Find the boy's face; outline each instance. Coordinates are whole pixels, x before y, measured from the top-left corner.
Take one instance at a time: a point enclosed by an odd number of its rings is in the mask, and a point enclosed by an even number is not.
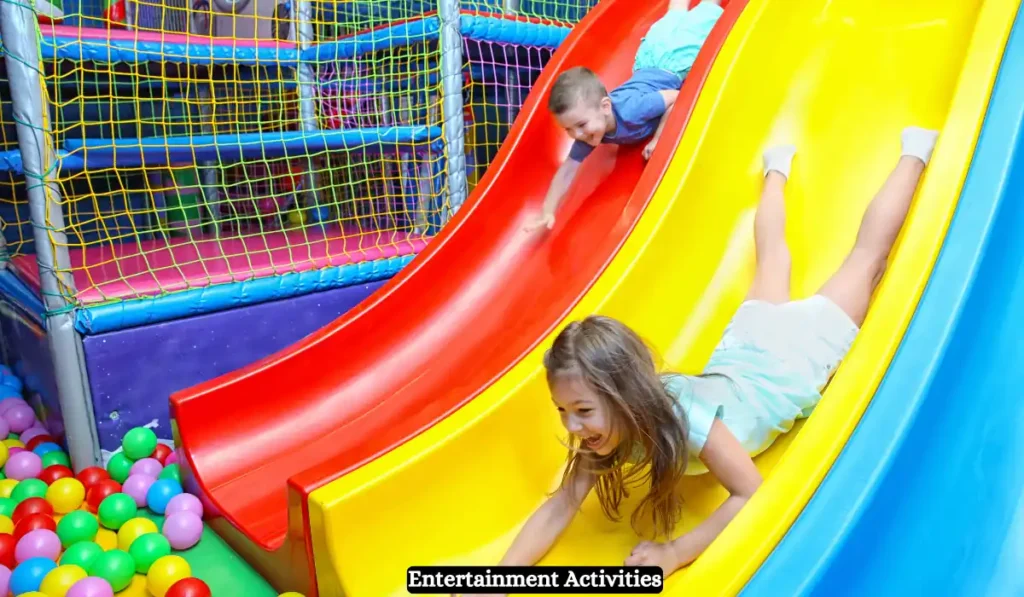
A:
[[[574,140],[580,141],[595,147],[599,145],[606,134],[614,129],[614,121],[610,97],[605,97],[597,103],[578,100],[575,105],[569,109],[556,116],[556,120]]]

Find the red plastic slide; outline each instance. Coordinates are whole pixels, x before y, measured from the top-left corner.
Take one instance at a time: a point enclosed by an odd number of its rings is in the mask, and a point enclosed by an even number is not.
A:
[[[666,170],[714,57],[747,1],[732,1],[691,71],[655,154],[645,164],[640,145],[629,147],[601,146],[585,163],[552,231],[528,234],[523,227],[540,212],[545,193],[571,142],[546,111],[547,94],[558,73],[581,64],[596,70],[611,88],[629,77],[636,48],[649,26],[666,12],[667,1],[603,0],[570,34],[542,74],[490,169],[458,214],[408,267],[355,310],[290,348],[239,371],[171,396],[171,405],[187,472],[220,513],[210,524],[279,589],[315,594],[306,510],[308,493],[413,437],[475,397],[547,336],[595,281],[628,236]]]

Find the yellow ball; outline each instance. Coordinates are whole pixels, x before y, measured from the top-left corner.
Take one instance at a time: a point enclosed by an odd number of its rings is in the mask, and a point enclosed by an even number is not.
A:
[[[18,596],[19,597],[47,597],[49,596],[45,594],[40,592],[32,591],[33,592],[23,593]]]
[[[81,505],[85,498],[85,488],[81,481],[72,477],[66,477],[54,481],[48,488],[46,494],[46,501],[50,503],[53,507],[56,514],[65,514],[78,509]]]
[[[11,438],[13,439],[6,439],[1,442],[9,449],[14,447],[25,448],[25,444],[19,440]]]
[[[185,559],[177,555],[166,555],[153,562],[147,574],[147,588],[156,597],[164,597],[169,588],[181,579],[191,576],[190,566]]]
[[[8,447],[4,444],[0,444],[0,466],[3,466],[9,458],[9,452]]]
[[[44,577],[40,587],[40,592],[50,597],[65,597],[67,593],[74,584],[87,576],[86,571],[77,565],[62,565],[53,569]]]
[[[4,479],[0,481],[0,497],[9,498],[14,488],[18,483],[18,481],[13,479]]]
[[[114,531],[104,528],[101,526],[98,531],[96,536],[94,542],[101,546],[104,551],[109,551],[118,547],[118,536]]]
[[[152,520],[141,517],[137,517],[126,521],[119,530],[117,534],[117,547],[127,553],[135,539],[142,535],[150,533],[159,533],[158,527]]]
[[[13,521],[9,517],[4,515],[0,515],[0,534],[13,534],[13,530],[14,526]]]
[[[116,597],[152,597],[147,588],[146,587],[146,575],[136,574],[132,577],[131,584],[120,592],[116,593]]]
[[[300,593],[296,592],[287,592],[279,595],[279,597],[306,597]]]

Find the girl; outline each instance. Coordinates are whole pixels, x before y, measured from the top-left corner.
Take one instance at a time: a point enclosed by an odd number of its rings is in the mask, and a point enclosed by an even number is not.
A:
[[[668,575],[695,560],[738,512],[762,482],[752,458],[770,446],[774,439],[791,428],[796,419],[808,416],[859,330],[939,133],[912,127],[903,131],[901,159],[865,212],[853,250],[814,297],[790,301],[790,257],[784,237],[784,190],[795,151],[791,146],[774,147],[765,153],[765,180],[754,223],[757,266],[751,290],[724,333],[702,376],[659,374],[651,352],[634,332],[617,320],[596,316],[568,325],[555,340],[545,359],[549,386],[562,423],[570,434],[571,450],[560,488],[529,518],[500,564],[533,565],[547,552],[573,518],[587,494],[595,488],[603,511],[614,519],[627,487],[638,479],[650,482],[650,490],[632,517],[633,526],[647,515],[660,535],[669,536],[680,517],[682,501],[676,489],[683,475],[709,470],[730,493],[730,497],[694,530],[667,542],[641,542],[624,561],[625,565],[657,565]]]

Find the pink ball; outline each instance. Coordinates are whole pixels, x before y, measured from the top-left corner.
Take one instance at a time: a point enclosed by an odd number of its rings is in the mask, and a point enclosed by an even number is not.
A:
[[[165,516],[170,516],[176,513],[183,512],[188,512],[202,518],[203,514],[203,507],[201,501],[194,495],[187,493],[182,493],[171,498],[168,503],[165,510]]]
[[[92,576],[84,578],[76,582],[69,590],[66,594],[66,597],[113,597],[114,593],[109,582],[102,578]]]
[[[202,535],[204,526],[202,520],[192,512],[179,512],[165,518],[162,531],[173,549],[182,550],[188,549],[198,543]]]
[[[154,476],[138,473],[129,475],[122,486],[122,492],[132,497],[138,507],[142,507],[146,506],[146,496],[149,489],[156,480]]]
[[[36,437],[40,435],[46,435],[48,434],[47,430],[43,428],[39,425],[34,425],[22,433],[19,439],[27,445],[29,441]]]
[[[178,462],[178,457],[176,451],[172,451],[165,460],[164,465],[165,466]]]
[[[33,557],[43,557],[56,562],[61,552],[61,541],[56,533],[47,529],[36,529],[25,534],[18,542],[15,548],[15,559],[19,564]]]
[[[13,407],[17,405],[27,405],[27,402],[23,398],[19,397],[8,397],[0,400],[0,417],[8,410]]]
[[[24,448],[23,448],[15,446],[16,447],[12,447],[8,448],[8,453],[9,457],[14,455],[18,453],[28,451]]]
[[[19,404],[10,408],[2,415],[9,425],[10,431],[20,433],[26,430],[36,422],[35,414],[32,408],[26,404]]]
[[[4,418],[0,417],[0,438],[5,438],[9,435],[10,431],[10,426]]]
[[[14,455],[9,458],[4,468],[5,473],[8,478],[20,481],[25,479],[38,477],[42,470],[42,464],[41,457],[31,451],[23,450]]]
[[[12,572],[7,566],[0,565],[0,595],[7,595],[9,592],[9,582]]]
[[[158,477],[163,467],[157,459],[148,457],[136,461],[132,466],[130,470],[130,474],[141,474],[153,477]]]

